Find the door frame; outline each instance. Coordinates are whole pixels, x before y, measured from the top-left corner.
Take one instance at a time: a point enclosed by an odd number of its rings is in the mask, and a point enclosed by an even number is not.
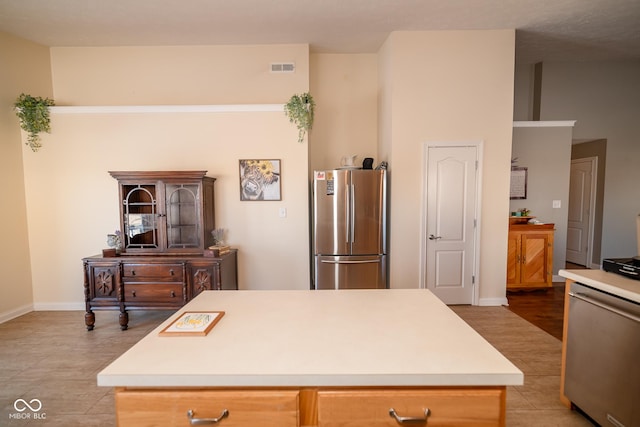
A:
[[[427,235],[427,213],[428,215],[427,181],[429,154],[429,148],[440,147],[446,148],[461,147],[475,147],[477,155],[476,184],[476,199],[474,209],[476,221],[473,234],[474,246],[473,269],[472,274],[475,279],[473,283],[472,292],[472,305],[479,305],[479,300],[480,294],[479,290],[481,285],[479,272],[481,239],[481,213],[483,165],[483,156],[484,140],[477,140],[475,141],[428,141],[423,143],[423,157],[421,177],[421,196],[422,198],[421,205],[420,239],[419,288],[428,289],[427,282],[427,274],[426,261],[428,240]]]
[[[589,238],[587,243],[588,247],[586,255],[587,260],[586,265],[587,268],[593,268],[593,250],[595,226],[595,216],[597,192],[597,180],[598,156],[592,156],[588,157],[571,159],[570,168],[574,163],[588,161],[591,163],[591,179],[589,184],[590,190],[590,202],[589,209],[590,211],[588,228],[589,234]],[[566,260],[566,253],[565,258]]]

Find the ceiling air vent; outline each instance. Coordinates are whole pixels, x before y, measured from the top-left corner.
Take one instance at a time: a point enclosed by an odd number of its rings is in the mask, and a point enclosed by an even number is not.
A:
[[[295,72],[295,64],[293,63],[272,63],[271,66],[271,72],[274,73],[291,73]]]

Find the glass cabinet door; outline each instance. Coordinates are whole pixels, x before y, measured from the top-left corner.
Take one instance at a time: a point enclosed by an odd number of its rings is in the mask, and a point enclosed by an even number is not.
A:
[[[206,171],[110,171],[111,176],[118,180],[120,200],[121,230],[123,237],[123,249],[125,253],[140,255],[173,254],[188,254],[203,253],[205,246],[213,244],[211,233],[215,228],[214,199],[213,189],[215,178],[205,176]]]
[[[200,228],[199,207],[200,203],[199,188],[199,184],[166,184],[165,190],[166,212],[167,249],[175,249],[198,248],[201,244],[200,240],[201,232]]]
[[[156,185],[123,185],[123,222],[124,228],[125,250],[130,249],[155,249],[159,248],[158,219],[156,192]]]

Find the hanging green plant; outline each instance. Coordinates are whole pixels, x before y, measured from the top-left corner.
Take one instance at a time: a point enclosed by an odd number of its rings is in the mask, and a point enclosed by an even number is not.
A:
[[[17,99],[14,105],[16,114],[20,120],[20,126],[28,135],[26,144],[35,152],[39,150],[42,146],[39,133],[44,132],[50,133],[50,122],[49,107],[55,105],[53,100],[48,98],[34,97],[22,93]]]
[[[308,93],[299,94],[294,94],[285,106],[285,114],[288,116],[291,123],[295,123],[298,129],[298,142],[302,143],[306,134],[312,127],[314,119],[314,113],[315,103],[312,96]]]

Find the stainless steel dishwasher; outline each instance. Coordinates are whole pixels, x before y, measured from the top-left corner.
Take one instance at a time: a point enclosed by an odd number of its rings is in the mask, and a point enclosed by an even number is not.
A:
[[[640,427],[640,304],[574,282],[570,288],[565,377],[565,394],[573,404],[602,426],[629,427]]]

